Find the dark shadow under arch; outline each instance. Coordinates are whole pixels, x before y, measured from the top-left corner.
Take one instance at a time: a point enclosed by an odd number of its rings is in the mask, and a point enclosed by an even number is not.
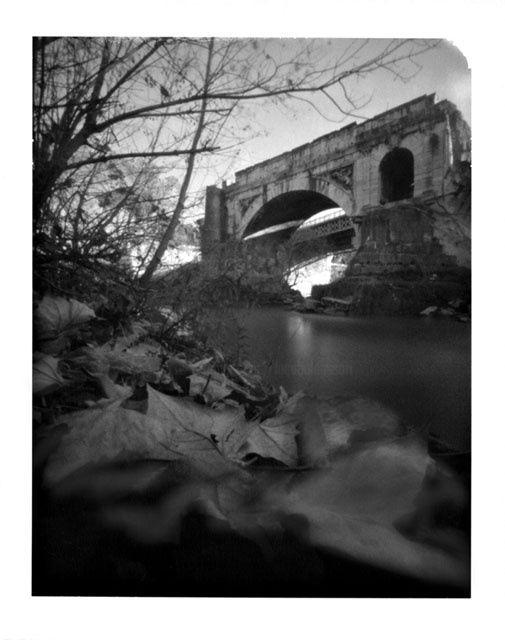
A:
[[[270,227],[296,220],[306,220],[321,211],[340,206],[336,202],[324,195],[314,191],[304,190],[297,190],[285,193],[275,197],[265,203],[247,226],[243,235],[246,236]]]

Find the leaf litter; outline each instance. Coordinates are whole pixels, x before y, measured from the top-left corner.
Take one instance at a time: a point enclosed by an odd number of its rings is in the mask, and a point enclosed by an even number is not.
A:
[[[46,424],[37,437],[36,458],[43,461],[43,478],[49,490],[59,495],[86,494],[102,505],[103,523],[145,543],[179,541],[181,522],[189,511],[196,508],[218,526],[228,527],[256,543],[267,556],[270,551],[270,539],[302,516],[307,522],[303,536],[313,546],[405,574],[450,584],[464,584],[468,577],[467,557],[452,534],[432,528],[431,535],[404,535],[397,523],[426,507],[426,478],[434,464],[420,438],[406,431],[394,413],[371,400],[342,398],[319,399],[266,387],[249,362],[242,369],[227,363],[219,352],[192,362],[177,357],[149,335],[148,323],[135,324],[121,338],[103,343],[85,343],[81,348],[61,354],[59,358],[40,352],[34,366],[34,392],[46,396],[77,383],[76,370],[94,385],[95,393],[78,411],[60,412],[52,424]],[[41,350],[47,342],[95,317],[92,309],[80,303],[45,297],[37,312]],[[152,504],[122,503],[117,496],[146,495],[160,490],[160,498]],[[457,501],[458,485],[449,498]],[[437,545],[438,533],[446,545]]]

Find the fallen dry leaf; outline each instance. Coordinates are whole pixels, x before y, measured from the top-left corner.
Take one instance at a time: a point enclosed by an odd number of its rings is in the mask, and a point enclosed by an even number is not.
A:
[[[137,345],[126,349],[122,346],[109,341],[103,345],[85,347],[85,356],[80,356],[74,360],[81,364],[92,373],[101,373],[116,372],[130,374],[153,373],[160,371],[161,363],[161,356],[158,348],[146,343]]]
[[[288,466],[296,466],[298,463],[298,449],[296,441],[296,437],[298,433],[297,422],[292,416],[282,414],[278,416],[268,419],[261,423],[257,423],[239,452],[244,456],[250,454],[255,454],[265,458],[272,458],[277,460]]]
[[[454,584],[464,584],[468,578],[468,566],[466,559],[445,551],[407,539],[397,530],[395,523],[399,517],[412,511],[421,488],[429,460],[425,448],[416,437],[408,436],[391,442],[370,444],[363,449],[344,454],[327,469],[306,473],[289,491],[283,490],[271,496],[271,504],[290,513],[303,515],[308,519],[310,543],[328,550],[349,555],[361,561],[426,579]]]
[[[62,416],[59,422],[68,424],[68,430],[62,438],[58,447],[49,459],[45,472],[45,478],[49,484],[56,483],[85,465],[123,459],[155,458],[162,459],[176,459],[181,456],[174,444],[170,424],[162,424],[136,411],[125,409],[120,406],[122,400],[118,400],[103,407],[92,408]]]
[[[106,398],[114,400],[124,400],[128,398],[132,395],[133,391],[132,387],[117,384],[116,385],[107,374],[99,373],[94,374],[94,376],[99,382]]]
[[[207,453],[212,445],[228,460],[237,462],[242,460],[251,453],[266,458],[273,458],[289,466],[295,466],[298,461],[298,453],[296,441],[297,430],[296,421],[292,416],[283,415],[260,422],[246,421],[243,406],[238,409],[224,408],[220,410],[212,409],[195,403],[188,399],[171,397],[156,391],[148,385],[148,408],[147,415],[165,424],[169,424],[178,432],[194,435],[193,441],[187,436],[191,446],[196,447],[200,437],[202,446]]]
[[[86,305],[73,299],[68,300],[62,297],[54,297],[46,294],[35,310],[35,324],[37,336],[40,340],[54,340],[59,334],[68,329],[96,317],[94,311]]]
[[[330,453],[340,451],[349,447],[356,442],[377,441],[382,439],[399,435],[402,430],[399,418],[395,412],[372,400],[365,398],[337,398],[317,400],[317,408],[321,421],[321,425],[325,433]]]
[[[186,435],[187,441],[195,445],[199,438],[214,446],[221,454],[233,460],[255,425],[245,420],[244,409],[223,408],[219,410],[210,409],[185,398],[177,398],[160,393],[148,385],[148,404],[147,415],[163,424],[170,424],[175,432]]]
[[[231,394],[232,389],[220,382],[213,380],[210,375],[206,376],[198,373],[194,373],[189,376],[190,384],[189,394],[192,396],[198,395],[203,397],[207,404],[212,404],[221,400],[222,400]]]
[[[50,355],[40,354],[36,357],[33,367],[33,375],[32,382],[34,394],[42,394],[51,392],[64,384],[64,380],[58,370],[58,361],[59,360]]]

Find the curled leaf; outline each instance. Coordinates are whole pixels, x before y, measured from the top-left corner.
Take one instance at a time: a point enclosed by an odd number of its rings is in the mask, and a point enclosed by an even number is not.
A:
[[[134,370],[138,372],[154,372],[159,371],[161,364],[161,347],[158,345],[154,345],[147,343],[141,343],[129,348],[125,353],[125,355]]]
[[[194,371],[200,371],[206,369],[212,362],[214,358],[213,357],[209,357],[200,360],[194,363],[193,362],[191,366],[193,370]]]
[[[111,371],[130,374],[155,373],[160,370],[161,362],[161,357],[158,348],[152,345],[147,344],[140,344],[129,348],[109,342],[100,346],[86,347],[84,356],[80,356],[74,360],[83,365],[86,369],[95,374],[104,374]]]
[[[40,394],[48,393],[63,385],[65,381],[60,374],[58,370],[58,360],[52,356],[48,355],[42,355],[37,358],[33,365],[33,393]]]
[[[196,373],[189,376],[190,384],[190,395],[192,396],[199,395],[204,397],[205,401],[209,404],[220,401],[230,395],[232,391],[232,389],[223,384],[212,379],[210,375],[206,376]]]
[[[228,374],[237,382],[241,385],[256,391],[258,386],[258,378],[244,372],[237,369],[231,365],[228,365],[227,370]]]
[[[118,400],[105,406],[85,410],[62,416],[60,420],[68,425],[68,430],[62,438],[57,450],[50,457],[45,472],[45,478],[49,484],[56,483],[85,465],[117,460],[151,458],[170,460],[178,459],[181,455],[172,446],[173,440],[169,424],[162,425],[139,412],[125,409],[120,406],[122,400]]]
[[[35,324],[38,337],[41,340],[52,340],[65,331],[95,317],[95,312],[88,306],[73,299],[68,299],[61,297],[54,297],[47,294],[39,304],[35,312]]]
[[[298,449],[296,439],[298,432],[297,421],[288,415],[281,415],[274,418],[268,419],[261,423],[256,423],[246,442],[239,452],[243,455],[256,454],[265,458],[272,458],[277,460],[288,466],[296,466],[298,462]]]
[[[333,452],[346,449],[356,442],[376,441],[400,435],[402,429],[400,419],[396,413],[377,402],[366,398],[337,398],[318,401],[317,408],[330,451]]]
[[[98,373],[93,375],[99,382],[106,398],[114,400],[124,400],[128,398],[132,395],[133,391],[131,387],[115,384],[107,374]]]
[[[291,491],[278,493],[272,504],[291,513],[304,515],[309,521],[309,540],[316,546],[340,553],[344,553],[362,561],[429,580],[463,585],[468,579],[468,564],[466,559],[436,548],[408,539],[394,526],[399,517],[412,511],[420,493],[429,460],[424,446],[415,437],[409,436],[391,442],[369,444],[366,448],[343,455],[328,469],[310,472],[303,477]]]
[[[179,379],[189,377],[193,373],[193,369],[183,360],[176,358],[169,358],[165,364],[165,367],[174,378]]]

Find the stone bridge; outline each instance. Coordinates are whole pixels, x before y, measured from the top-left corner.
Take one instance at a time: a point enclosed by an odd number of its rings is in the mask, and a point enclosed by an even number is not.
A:
[[[436,102],[434,94],[422,96],[378,115],[359,124],[353,123],[292,150],[238,172],[233,184],[207,187],[205,217],[202,232],[202,252],[204,257],[211,255],[220,244],[230,240],[243,240],[254,234],[272,244],[285,242],[292,238],[312,240],[319,226],[319,237],[327,236],[328,243],[313,243],[315,252],[328,253],[332,246],[336,251],[353,247],[358,251],[351,265],[356,273],[398,270],[422,260],[424,268],[435,270],[452,265],[459,259],[445,242],[433,218],[433,211],[457,213],[454,202],[455,185],[454,176],[469,170],[470,131],[456,107],[447,100]],[[312,228],[300,226],[315,214],[337,207],[342,210],[334,225],[326,222]]]

